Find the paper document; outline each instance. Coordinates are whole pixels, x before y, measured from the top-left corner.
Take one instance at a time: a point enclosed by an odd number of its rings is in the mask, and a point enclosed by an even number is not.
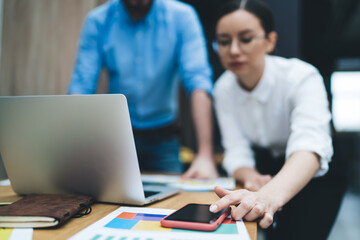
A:
[[[213,191],[215,186],[219,186],[226,189],[230,190],[234,189],[236,184],[234,178],[228,177],[222,177],[214,179],[183,179],[179,176],[159,175],[142,175],[142,180],[144,184],[148,183],[153,184],[164,184],[179,188],[185,191]]]
[[[213,232],[208,232],[167,228],[161,227],[160,220],[165,216],[176,210],[165,209],[145,208],[121,207],[120,208],[71,237],[70,240],[80,240],[84,239],[99,240],[113,239],[130,240],[201,240],[205,239],[210,240],[216,240],[220,239],[225,240],[229,239],[250,240],[248,233],[244,224],[242,221],[233,221],[229,218],[225,220],[223,224],[220,225],[218,229]]]
[[[11,184],[9,179],[4,179],[6,180],[0,180],[0,186],[10,186]]]
[[[31,240],[33,235],[33,229],[31,228],[0,228],[0,239],[3,240],[20,240],[18,239],[25,240]]]

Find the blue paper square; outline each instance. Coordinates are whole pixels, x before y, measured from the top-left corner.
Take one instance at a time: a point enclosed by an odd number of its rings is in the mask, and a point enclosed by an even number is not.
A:
[[[130,229],[136,225],[139,221],[138,220],[126,219],[115,218],[107,224],[106,223],[105,227],[119,229]]]

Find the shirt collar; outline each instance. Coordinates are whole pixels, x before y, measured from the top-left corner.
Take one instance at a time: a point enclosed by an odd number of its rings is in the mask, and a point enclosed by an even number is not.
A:
[[[251,91],[247,91],[240,86],[236,81],[238,92],[239,100],[242,102],[250,98],[257,100],[258,102],[265,103],[269,98],[275,82],[273,75],[271,73],[270,60],[268,56],[266,56],[265,59],[265,67],[264,72],[259,82],[255,88]]]
[[[157,8],[161,1],[159,0],[153,0],[153,2],[150,10],[146,16],[142,19],[138,21],[134,22],[125,7],[122,0],[116,0],[118,4],[118,8],[120,17],[124,19],[128,24],[139,24],[143,23],[151,25],[153,22],[155,17],[157,16],[156,11]]]

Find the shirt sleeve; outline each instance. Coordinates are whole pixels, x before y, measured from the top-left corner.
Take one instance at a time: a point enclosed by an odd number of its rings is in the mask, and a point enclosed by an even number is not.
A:
[[[101,69],[101,54],[99,45],[99,38],[101,35],[98,25],[94,19],[88,16],[84,24],[79,42],[79,46],[74,70],[72,76],[68,91],[68,93],[72,93],[89,94],[95,93]]]
[[[292,107],[290,118],[291,120],[291,131],[286,150],[286,159],[295,152],[300,150],[313,152],[320,156],[320,168],[314,177],[325,175],[328,170],[328,164],[331,160],[333,154],[332,139],[330,133],[330,125],[331,115],[329,109],[326,92],[321,75],[315,70],[315,69],[304,78],[294,89],[290,96]]]
[[[179,73],[185,88],[188,94],[195,90],[205,90],[211,97],[213,85],[211,78],[212,78],[212,72],[208,60],[206,47],[206,43],[200,22],[195,12],[196,11],[189,7],[189,11],[186,12],[187,16],[182,15],[179,21],[180,26],[178,34],[180,43],[178,55]]]
[[[250,141],[246,137],[243,132],[241,128],[240,124],[236,119],[234,112],[235,108],[233,99],[231,99],[231,94],[229,94],[225,91],[215,87],[214,95],[215,109],[217,118],[219,125],[222,138],[222,144],[225,150],[224,154],[223,167],[227,171],[228,175],[232,176],[237,169],[241,167],[255,167],[255,161],[252,149],[251,150]]]

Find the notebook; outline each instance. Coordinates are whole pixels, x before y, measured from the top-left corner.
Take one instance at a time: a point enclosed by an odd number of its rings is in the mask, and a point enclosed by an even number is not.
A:
[[[144,205],[170,196],[179,192],[179,189],[167,186],[149,185],[143,186],[138,163],[127,103],[125,96],[120,94],[107,94],[105,95],[61,95],[0,97],[0,151],[4,165],[14,191],[19,194],[44,193],[72,193],[93,196],[97,201],[137,205]]]
[[[10,228],[15,227],[28,227],[35,228],[54,227],[62,224],[72,217],[79,217],[90,214],[91,210],[92,198],[88,196],[69,194],[30,194],[9,205],[0,207],[0,227]]]

